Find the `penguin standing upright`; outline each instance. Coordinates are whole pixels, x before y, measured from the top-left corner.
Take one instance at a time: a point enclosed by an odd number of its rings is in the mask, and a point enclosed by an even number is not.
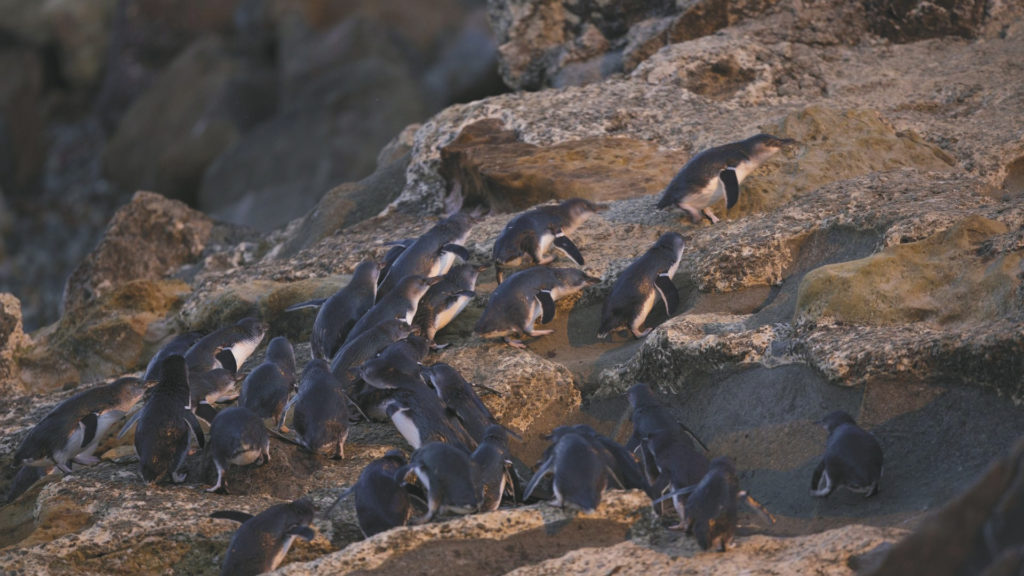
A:
[[[335,458],[344,458],[344,446],[349,430],[349,412],[346,398],[339,381],[334,377],[325,361],[321,359],[312,359],[304,368],[298,393],[292,400],[290,406],[294,406],[293,423],[299,443],[308,450],[314,453],[328,453]]]
[[[765,161],[785,147],[794,144],[795,140],[780,138],[766,134],[758,134],[745,140],[704,150],[689,160],[665,189],[657,205],[658,210],[675,206],[685,211],[694,223],[698,223],[703,215],[714,224],[719,221],[709,207],[725,198],[728,210],[735,205],[739,196],[739,185],[748,175]]]
[[[288,401],[289,395],[296,387],[297,380],[294,350],[288,339],[283,336],[277,336],[271,340],[268,346],[264,362],[251,371],[242,383],[238,404],[251,410],[261,418],[272,418],[279,427],[283,422],[284,408]]]
[[[495,423],[486,428],[476,449],[471,455],[472,461],[476,464],[480,474],[482,490],[481,511],[493,511],[499,509],[504,493],[513,487],[513,479],[511,470],[512,458],[509,449],[509,432],[502,426]]]
[[[145,483],[150,483],[169,475],[173,482],[180,483],[186,479],[186,473],[182,471],[193,434],[201,449],[205,444],[204,435],[197,419],[191,411],[188,370],[184,356],[173,355],[166,358],[161,365],[161,378],[136,420],[129,422],[122,431],[122,436],[132,424],[136,424],[134,443],[139,459],[140,474]]]
[[[652,328],[640,329],[660,296],[668,316],[674,314],[679,304],[678,290],[671,280],[680,263],[685,241],[678,233],[670,232],[661,236],[655,244],[620,273],[603,305],[598,337],[605,338],[612,331],[625,326],[636,338],[642,338],[650,332]]]
[[[463,244],[468,236],[472,225],[471,219],[467,214],[457,213],[441,221],[401,251],[389,268],[378,289],[378,301],[395,289],[405,277],[415,275],[429,277],[444,275],[452,266],[456,257],[468,261],[469,255]]]
[[[207,492],[228,492],[224,475],[230,465],[246,466],[258,461],[262,464],[270,461],[269,446],[269,437],[260,417],[247,408],[240,406],[234,406],[219,412],[211,424],[207,450],[217,470],[217,482]]]
[[[382,457],[371,461],[362,471],[355,485],[341,494],[331,508],[350,494],[354,494],[356,514],[360,530],[366,538],[398,526],[403,526],[411,519],[412,507],[407,492],[402,486],[402,479],[397,477],[398,471],[407,464],[405,454],[399,450],[390,450]]]
[[[356,266],[348,284],[324,301],[314,300],[287,307],[286,312],[314,306],[318,307],[310,338],[311,353],[314,358],[330,359],[344,343],[349,333],[356,323],[373,305],[376,299],[377,283],[381,268],[375,261],[367,259]]]
[[[851,415],[843,411],[834,411],[825,416],[819,423],[828,431],[828,438],[825,454],[812,475],[811,490],[813,496],[826,497],[837,487],[842,486],[853,492],[864,493],[867,498],[878,493],[878,484],[883,472],[883,454],[881,446],[873,435],[858,426]]]

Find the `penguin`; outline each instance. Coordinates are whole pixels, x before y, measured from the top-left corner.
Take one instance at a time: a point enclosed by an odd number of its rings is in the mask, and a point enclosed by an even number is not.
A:
[[[377,411],[383,412],[414,450],[432,442],[440,442],[461,445],[469,452],[477,447],[477,441],[465,428],[454,413],[447,409],[433,392],[421,383],[412,382],[408,384],[398,384],[389,394]]]
[[[842,486],[853,492],[864,493],[867,498],[878,493],[878,484],[883,472],[883,453],[880,445],[874,436],[857,425],[851,415],[843,411],[835,411],[828,414],[819,422],[828,432],[828,439],[824,456],[813,472],[811,484],[811,492],[813,496],[828,497],[836,487]]]
[[[610,477],[621,487],[621,483],[608,468],[607,463],[589,439],[571,431],[567,431],[559,435],[556,442],[547,449],[537,470],[528,484],[523,496],[523,501],[528,500],[542,479],[549,475],[553,476],[552,487],[555,498],[550,504],[557,507],[563,508],[567,505],[586,512],[593,512],[599,505]]]
[[[372,409],[371,405],[389,397],[390,389],[408,386],[425,386],[420,374],[422,367],[421,361],[429,350],[429,344],[421,337],[415,334],[410,334],[405,338],[388,345],[374,357],[367,360],[355,370],[359,377],[350,384],[351,397],[366,411]],[[384,420],[385,416],[378,416],[374,418]]]
[[[349,433],[347,399],[342,390],[340,382],[334,377],[325,361],[321,359],[312,359],[304,368],[298,394],[294,397],[285,411],[290,407],[294,408],[293,423],[298,443],[313,453],[329,453],[335,458],[344,458],[344,444]]]
[[[674,498],[688,494],[687,505],[688,516],[686,530],[692,531],[701,549],[706,551],[717,543],[721,552],[725,552],[728,544],[733,538],[737,527],[738,503],[741,496],[738,478],[732,461],[726,457],[718,457],[711,461],[707,472],[698,484],[681,489],[654,501],[654,505],[664,499]]]
[[[577,247],[568,236],[594,214],[608,209],[607,205],[599,205],[582,198],[572,198],[556,205],[543,205],[526,211],[510,220],[495,242],[492,253],[498,283],[502,284],[504,268],[518,263],[528,255],[535,265],[546,265],[553,261],[554,257],[545,254],[552,245],[557,248],[579,266],[584,265],[584,259]]]
[[[402,279],[393,290],[383,297],[368,311],[358,320],[349,333],[347,341],[356,338],[362,333],[387,320],[400,319],[411,325],[415,317],[420,299],[424,296],[430,287],[440,282],[442,277],[438,276],[428,278],[423,276],[412,275]]]
[[[417,238],[407,238],[401,240],[384,243],[384,245],[389,247],[383,258],[379,275],[377,280],[378,285],[383,282],[394,263],[404,250],[413,244]]]
[[[315,512],[312,502],[305,498],[288,503],[275,505],[255,516],[243,512],[233,511],[217,511],[210,514],[211,518],[235,520],[242,523],[233,536],[226,552],[220,574],[224,576],[248,576],[273,571],[280,565],[296,537],[311,541],[315,536],[315,532],[311,526]]]
[[[430,287],[419,303],[413,324],[427,340],[433,342],[437,333],[446,326],[465,309],[475,295],[475,286],[482,267],[464,263],[452,267],[437,284]],[[436,345],[435,348],[444,348]]]
[[[512,459],[509,449],[509,433],[503,426],[496,424],[491,424],[485,430],[477,447],[471,455],[471,459],[476,465],[479,471],[482,489],[480,511],[493,511],[499,508],[504,494],[510,491],[514,499],[514,483],[512,473]]]
[[[797,143],[793,140],[765,134],[758,134],[745,140],[707,149],[690,159],[665,189],[657,205],[659,210],[675,206],[686,212],[695,225],[701,220],[702,215],[715,225],[719,220],[711,210],[711,206],[725,197],[728,209],[732,208],[738,200],[740,183],[765,161],[785,147]]]
[[[296,367],[293,347],[285,336],[277,336],[269,342],[264,362],[251,371],[242,383],[238,404],[247,408],[263,419],[272,418],[279,428],[283,425],[284,408],[292,391],[296,388]]]
[[[246,466],[258,461],[261,465],[270,461],[269,437],[261,418],[249,409],[239,406],[233,406],[219,412],[212,422],[206,449],[217,470],[217,481],[213,486],[206,491],[228,493],[224,475],[230,465]]]
[[[354,494],[357,520],[363,536],[367,538],[395,527],[406,525],[411,517],[413,509],[407,492],[402,488],[402,479],[396,476],[399,470],[407,464],[406,456],[401,450],[390,450],[382,457],[371,461],[362,471],[355,485],[341,494],[331,508],[350,494]]]
[[[190,374],[189,378],[190,396],[190,405],[194,414],[208,423],[212,422],[216,416],[217,412],[213,405],[219,402],[226,402],[234,400],[238,397],[237,386],[237,379],[236,374],[223,367],[197,374]]]
[[[348,284],[333,295],[323,301],[315,300],[287,307],[284,311],[291,311],[313,306],[319,307],[313,326],[310,338],[311,353],[314,358],[331,359],[344,342],[349,332],[360,318],[372,307],[376,299],[377,282],[381,267],[374,260],[367,259],[357,265]]]
[[[482,486],[479,469],[463,446],[441,442],[430,442],[414,451],[408,464],[398,471],[397,475],[406,484],[412,484],[417,481],[427,493],[428,510],[423,516],[411,519],[411,523],[416,525],[428,522],[437,514],[453,513],[462,515],[474,513],[479,510],[482,497]]]
[[[625,327],[638,339],[646,336],[653,328],[640,329],[659,297],[664,305],[668,316],[672,316],[679,307],[679,293],[672,279],[679,265],[684,247],[684,240],[678,233],[671,232],[662,235],[653,246],[633,262],[619,275],[603,305],[598,337],[606,338],[611,331]]]
[[[460,373],[451,366],[445,363],[436,363],[431,366],[423,368],[421,372],[424,380],[434,391],[447,408],[454,413],[470,435],[477,442],[481,442],[488,427],[498,423],[473,389],[472,385],[463,378]]]
[[[10,503],[17,499],[19,496],[29,490],[35,483],[49,475],[54,469],[54,465],[33,466],[25,465],[20,468],[11,481],[5,496],[4,503]]]
[[[469,259],[468,251],[462,245],[468,236],[472,223],[468,214],[457,213],[441,221],[402,250],[389,268],[386,276],[378,288],[378,301],[398,287],[405,277],[412,276],[437,277],[445,274],[453,266],[456,256],[465,261]]]
[[[410,335],[414,329],[402,319],[390,319],[380,323],[359,335],[355,337],[350,337],[346,343],[338,351],[332,359],[330,365],[330,370],[338,380],[344,384],[350,383],[354,377],[351,371],[380,352],[389,345]]]
[[[627,446],[633,446],[640,451],[647,479],[656,493],[668,488],[675,490],[697,484],[706,473],[709,465],[706,455],[695,447],[690,431],[674,419],[668,411],[654,396],[647,384],[639,382],[628,391],[634,429],[631,439]],[[673,498],[673,505],[681,520],[670,529],[684,529],[686,525],[686,495],[682,494]]]
[[[123,436],[132,426],[136,425],[134,443],[139,459],[139,471],[144,482],[151,483],[169,475],[174,484],[185,481],[186,473],[182,471],[191,441],[189,436],[194,435],[200,448],[205,447],[205,438],[199,423],[191,411],[188,372],[185,358],[179,355],[171,355],[164,360],[161,366],[161,379],[136,419],[129,421],[118,435]]]
[[[148,364],[142,379],[146,382],[154,382],[159,381],[160,377],[159,369],[162,362],[166,357],[174,354],[183,355],[197,342],[201,339],[202,334],[198,332],[188,332],[176,336],[159,350],[151,359]]]
[[[235,374],[258,346],[266,333],[266,327],[258,319],[249,317],[241,320],[231,326],[223,327],[203,337],[187,350],[184,355],[191,374],[197,374],[222,367]]]
[[[83,465],[94,465],[100,460],[92,454],[111,429],[143,396],[144,388],[142,381],[132,377],[123,377],[112,383],[80,392],[59,403],[43,417],[22,441],[14,455],[13,465],[20,466],[48,467],[51,463],[66,474],[70,474],[72,461]],[[188,401],[186,396],[182,406]]]
[[[533,327],[539,317],[543,324],[550,322],[555,315],[555,300],[579,291],[588,285],[596,284],[600,279],[589,276],[575,268],[549,268],[545,266],[536,266],[515,273],[495,289],[491,295],[483,313],[473,331],[483,338],[503,337],[508,344],[518,348],[526,348],[522,342],[510,337],[521,334],[532,337],[550,334],[553,330],[538,330]]]
[[[622,445],[599,433],[590,426],[583,424],[570,426],[558,426],[546,438],[555,444],[561,436],[567,433],[574,433],[588,439],[605,461],[607,468],[625,489],[639,489],[647,493],[653,499],[658,496],[646,479],[634,455]]]

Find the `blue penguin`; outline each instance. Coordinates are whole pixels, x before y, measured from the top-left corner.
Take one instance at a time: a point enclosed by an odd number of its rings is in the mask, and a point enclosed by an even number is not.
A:
[[[410,520],[414,524],[422,524],[431,520],[435,515],[449,512],[457,514],[470,514],[479,510],[482,496],[482,486],[479,470],[464,447],[442,442],[430,442],[420,447],[411,455],[409,463],[397,472],[397,476],[410,485],[417,480],[427,494],[428,511],[423,516]]]
[[[681,489],[654,501],[654,505],[665,499],[677,497],[688,494],[686,506],[688,516],[686,530],[692,531],[700,547],[704,550],[708,550],[717,542],[721,552],[725,551],[729,542],[733,539],[737,525],[738,511],[738,504],[741,494],[735,469],[730,459],[725,457],[719,457],[710,462],[708,471],[702,478],[698,484]]]
[[[417,275],[411,275],[404,278],[395,286],[393,290],[384,296],[368,311],[362,316],[349,333],[347,341],[356,338],[364,332],[387,320],[400,319],[411,325],[415,317],[419,302],[432,285],[438,284],[442,277],[434,277],[428,278]]]
[[[586,286],[601,281],[577,269],[569,268],[551,268],[544,266],[536,266],[515,273],[495,289],[491,295],[484,311],[474,328],[474,332],[484,338],[504,337],[505,341],[515,347],[522,348],[526,347],[521,341],[512,339],[514,335],[538,336],[550,334],[553,330],[538,330],[533,327],[539,317],[542,323],[549,323],[555,313],[555,301],[562,297],[578,292]]]
[[[129,421],[119,434],[124,435],[133,424],[137,424],[134,443],[139,459],[140,475],[147,484],[169,475],[174,483],[182,483],[187,475],[183,470],[190,443],[190,436],[194,435],[200,448],[205,446],[205,438],[199,423],[191,411],[188,372],[185,359],[178,355],[171,355],[164,360],[161,367],[161,379],[139,414],[138,420]]]
[[[361,317],[373,306],[376,299],[377,282],[381,267],[370,259],[360,262],[353,271],[350,282],[334,294],[322,302],[316,300],[288,307],[285,311],[291,311],[315,305],[320,306],[314,322],[310,338],[311,353],[314,358],[331,359],[344,342],[350,331]]]
[[[378,278],[378,285],[383,282],[394,263],[406,248],[412,245],[416,240],[416,238],[408,238],[400,240],[388,242],[383,245],[390,246],[383,258],[380,272]]]
[[[883,454],[881,446],[873,435],[859,427],[848,413],[841,411],[834,411],[825,416],[819,423],[828,431],[828,439],[824,456],[812,474],[811,491],[813,496],[826,497],[837,487],[842,486],[853,492],[864,493],[868,498],[878,493],[878,483],[883,473]]]
[[[224,474],[230,465],[246,466],[259,460],[262,465],[269,461],[269,437],[260,417],[245,407],[236,406],[225,409],[218,413],[211,425],[206,449],[210,456],[217,470],[217,482],[206,491],[227,493],[227,486],[224,480]]]
[[[312,359],[304,368],[298,394],[290,401],[290,406],[294,407],[293,426],[297,435],[297,441],[308,450],[314,453],[329,453],[336,458],[344,458],[344,444],[349,432],[347,399],[337,378],[334,377],[325,361],[321,359]]]
[[[266,333],[266,326],[257,319],[252,317],[242,319],[233,325],[220,328],[200,339],[184,353],[190,373],[197,374],[220,368],[236,373],[258,346]]]
[[[596,204],[581,198],[572,198],[556,205],[543,205],[526,211],[514,217],[506,226],[495,242],[492,253],[498,284],[503,283],[503,268],[520,262],[524,256],[529,256],[535,265],[545,265],[554,260],[554,256],[548,256],[547,251],[552,245],[561,251],[580,267],[585,263],[579,250],[568,236],[572,233],[592,215],[600,211],[607,210],[607,206]]]
[[[293,347],[285,336],[277,336],[269,342],[264,362],[251,371],[242,383],[238,404],[251,410],[261,418],[272,418],[279,428],[283,423],[284,408],[292,391],[296,388],[297,377]]]
[[[607,468],[625,489],[639,489],[645,491],[652,499],[658,496],[646,479],[634,455],[624,447],[613,440],[599,433],[590,426],[583,424],[556,427],[546,438],[555,444],[561,436],[567,433],[574,433],[588,439],[605,461]]]
[[[397,384],[382,403],[380,409],[392,422],[399,432],[413,448],[417,449],[431,442],[441,442],[455,444],[465,447],[466,451],[475,449],[477,442],[467,431],[455,415],[445,407],[437,396],[420,381],[412,381],[405,384]]]
[[[189,332],[177,335],[161,348],[157,352],[148,363],[142,381],[151,382],[159,381],[160,377],[159,371],[163,360],[168,356],[176,354],[183,355],[197,342],[202,338],[202,334],[198,332]]]
[[[331,360],[330,368],[335,377],[344,384],[348,384],[353,378],[352,371],[356,369],[363,363],[376,355],[387,346],[408,336],[412,333],[413,329],[408,323],[401,319],[390,319],[380,323],[355,337],[350,337]]]
[[[399,470],[407,464],[405,454],[399,450],[390,450],[382,457],[371,461],[362,471],[355,485],[341,493],[331,508],[350,494],[354,494],[356,514],[360,530],[366,538],[398,526],[407,525],[413,510],[407,493],[402,486],[402,479],[396,476]]]
[[[657,205],[658,210],[675,206],[685,211],[694,223],[698,223],[703,215],[713,224],[719,221],[709,207],[725,198],[727,202],[727,209],[733,207],[738,200],[740,183],[754,170],[784,147],[795,144],[794,140],[776,137],[766,134],[758,134],[745,140],[707,149],[690,159],[665,189]]]
[[[432,285],[420,301],[412,324],[419,329],[421,335],[432,343],[438,331],[446,326],[465,309],[475,295],[475,285],[482,268],[471,264],[461,264],[452,267],[437,284]]]
[[[674,314],[679,304],[678,290],[672,280],[681,260],[684,244],[683,237],[673,231],[661,236],[655,244],[620,273],[602,307],[601,322],[598,332],[598,338],[606,338],[612,330],[625,327],[637,338],[642,338],[650,332],[652,328],[640,329],[659,297],[665,305],[667,316]]]
[[[407,276],[437,277],[446,273],[454,263],[456,256],[467,261],[469,257],[468,251],[462,246],[468,236],[472,223],[468,214],[457,213],[441,221],[402,250],[389,268],[386,276],[378,288],[378,301],[398,287],[399,283]]]
[[[460,373],[451,366],[445,363],[436,363],[431,366],[423,368],[421,373],[425,381],[437,394],[446,407],[456,415],[467,431],[477,443],[481,441],[488,427],[498,423],[473,389],[472,385],[463,378]]]
[[[541,463],[528,484],[523,496],[523,501],[528,500],[542,479],[549,475],[553,476],[552,487],[555,498],[550,505],[563,508],[567,505],[589,512],[595,510],[599,505],[604,491],[610,478],[621,486],[602,456],[589,439],[572,431],[567,431],[560,434],[557,439],[544,453]]]
[[[316,536],[311,526],[315,512],[312,502],[304,498],[290,503],[274,505],[255,516],[246,513],[234,511],[219,511],[209,514],[211,518],[228,519],[242,523],[233,536],[227,549],[221,570],[221,576],[248,576],[273,571],[280,565],[296,537],[310,541]]]
[[[216,369],[196,374],[189,373],[190,405],[194,414],[208,423],[213,421],[217,413],[213,405],[220,402],[227,402],[237,399],[238,395],[237,388],[238,378],[236,374],[224,368]]]
[[[709,463],[706,455],[695,447],[689,430],[675,420],[665,407],[656,399],[647,384],[637,383],[628,392],[634,429],[632,438],[628,445],[635,446],[641,451],[641,458],[648,481],[658,493],[668,487],[674,490],[697,484],[707,471]],[[672,529],[683,529],[686,525],[686,502],[685,493],[673,498],[673,503],[680,520]]]
[[[24,465],[45,467],[52,463],[66,474],[71,473],[71,461],[86,465],[92,465],[100,462],[93,453],[115,423],[142,398],[144,391],[142,381],[137,378],[125,377],[108,384],[80,392],[58,404],[43,417],[22,441],[14,455],[13,463],[17,466]],[[187,396],[181,406],[188,401]]]
[[[481,511],[493,511],[499,508],[504,494],[510,491],[514,499],[514,484],[511,467],[513,463],[509,448],[509,433],[502,425],[492,424],[485,429],[477,447],[471,455],[471,459],[476,465],[479,471],[482,489],[481,506]]]

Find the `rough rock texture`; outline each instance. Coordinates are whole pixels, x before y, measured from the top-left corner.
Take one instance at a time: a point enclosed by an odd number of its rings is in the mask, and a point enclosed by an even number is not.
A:
[[[186,210],[141,232],[125,221],[146,222],[148,194],[121,213],[73,283],[99,295],[70,304],[63,323],[33,338],[31,352],[16,357],[24,388],[48,394],[12,396],[0,412],[0,487],[9,485],[14,472],[7,466],[18,443],[51,407],[93,378],[109,379],[141,367],[149,347],[186,328],[210,329],[254,312],[295,343],[299,365],[307,361],[310,313],[283,314],[286,305],[336,290],[360,260],[385,254],[386,242],[418,236],[461,202],[475,214],[467,246],[471,262],[484,264],[510,215],[468,190],[502,168],[506,179],[551,191],[622,193],[572,235],[598,284],[559,302],[549,335],[526,341],[526,351],[475,338],[471,329],[496,285],[492,271],[483,272],[468,310],[436,337],[449,348],[429,353],[423,363],[450,362],[472,382],[497,390],[482,397],[501,422],[523,434],[511,451],[528,464],[545,448],[541,436],[557,424],[586,423],[621,441],[632,432],[621,391],[643,379],[715,456],[729,455],[737,465],[740,484],[777,516],[773,528],[744,520],[735,548],[724,554],[697,552],[693,539],[665,529],[675,518],[652,519],[643,494],[609,492],[596,515],[571,517],[542,504],[396,530],[362,541],[349,500],[315,521],[317,539],[296,544],[282,570],[289,573],[394,572],[652,573],[719,572],[848,574],[881,566],[890,547],[893,570],[932,554],[949,570],[975,574],[995,561],[1001,569],[1019,559],[1012,550],[981,553],[977,527],[1016,515],[1020,481],[1019,449],[962,498],[957,498],[1024,435],[1024,268],[1024,149],[1019,132],[1024,89],[1017,80],[1024,43],[1024,20],[1014,7],[992,2],[966,40],[958,35],[895,44],[871,32],[880,17],[865,3],[783,1],[737,5],[755,18],[729,16],[713,35],[681,41],[680,15],[716,17],[711,4],[693,2],[634,18],[632,3],[509,2],[523,24],[535,13],[562,24],[553,53],[585,55],[543,73],[590,79],[587,66],[631,55],[631,70],[586,85],[503,95],[448,108],[373,152],[376,174],[325,196],[313,213],[263,235],[225,230]],[[43,480],[0,511],[0,565],[25,572],[216,573],[235,525],[205,517],[213,509],[256,510],[306,494],[322,512],[371,459],[407,445],[391,423],[354,423],[343,460],[322,460],[274,436],[269,465],[228,470],[229,495],[206,494],[213,472],[200,453],[191,456],[184,486],[140,484],[129,437],[104,444],[101,464]],[[761,131],[797,138],[801,144],[772,158],[742,183],[739,203],[717,225],[688,223],[678,212],[654,210],[658,190],[689,155]],[[654,331],[643,341],[619,333],[601,342],[596,337],[603,303],[620,272],[664,232],[681,232],[688,244],[674,279],[682,306],[671,319],[658,304],[647,321]],[[887,459],[879,495],[868,499],[839,490],[825,500],[808,495],[809,481],[827,440],[816,421],[835,408],[847,411],[879,439]],[[339,26],[320,2],[300,2],[321,33]],[[523,46],[556,29],[524,29],[510,25],[502,42]],[[163,245],[175,261],[118,267]],[[450,145],[482,126],[489,138]],[[364,220],[364,208],[386,203],[389,209]],[[905,553],[894,544],[916,528]],[[294,25],[284,9],[275,26]],[[115,344],[116,356],[96,342]]]
[[[29,340],[22,330],[20,302],[12,294],[4,293],[0,295],[0,390],[6,395],[24,393],[24,389],[19,385],[19,368],[16,356],[21,348],[29,344]]]

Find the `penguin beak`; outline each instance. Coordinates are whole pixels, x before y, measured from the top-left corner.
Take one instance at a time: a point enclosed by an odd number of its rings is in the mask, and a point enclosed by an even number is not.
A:
[[[597,212],[604,212],[609,210],[611,206],[610,204],[595,204],[594,207],[594,211]]]
[[[601,278],[596,277],[588,275],[584,275],[584,279],[586,283],[592,285],[597,284],[601,282]]]
[[[435,276],[426,279],[425,282],[428,286],[432,286],[436,284],[442,280],[444,276]]]

